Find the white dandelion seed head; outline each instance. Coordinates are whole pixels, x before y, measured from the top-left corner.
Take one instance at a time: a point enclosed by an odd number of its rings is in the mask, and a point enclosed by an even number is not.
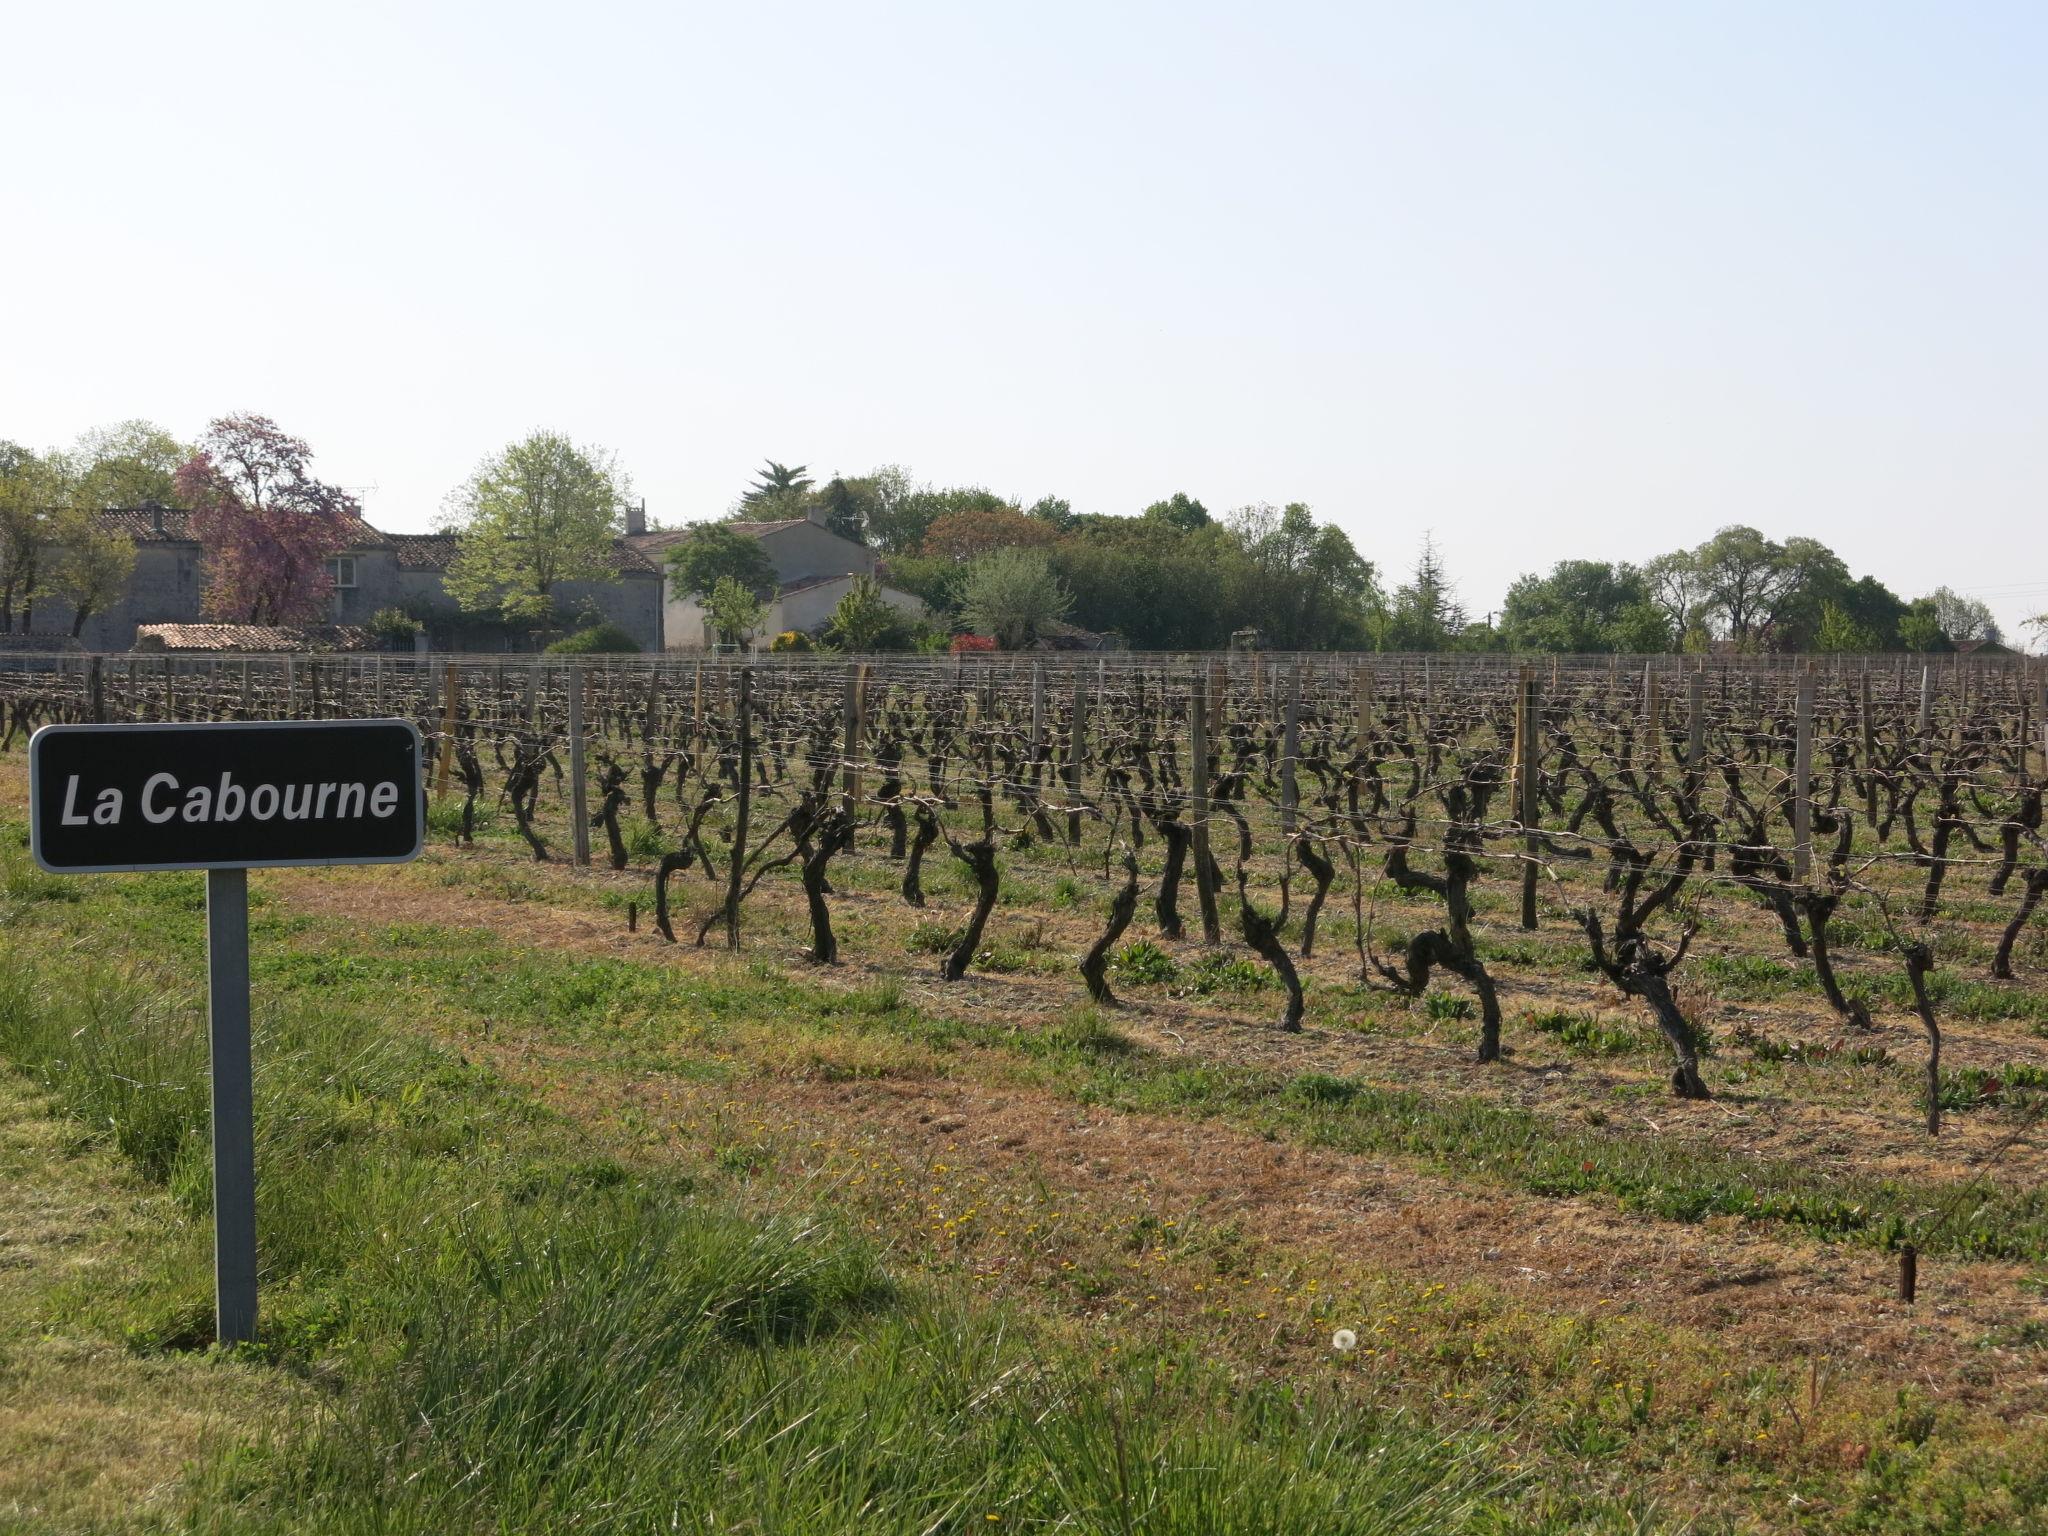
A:
[[[1357,1337],[1354,1331],[1346,1328],[1336,1330],[1332,1338],[1332,1347],[1339,1352],[1348,1352],[1356,1348],[1357,1342]]]

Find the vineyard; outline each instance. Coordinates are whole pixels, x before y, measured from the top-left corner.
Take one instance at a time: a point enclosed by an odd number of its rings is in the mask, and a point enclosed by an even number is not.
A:
[[[496,976],[553,951],[595,957],[581,987],[663,999],[650,1028],[605,1002],[623,1043],[583,1044],[584,992],[526,1027],[517,1066],[604,1120],[649,1114],[648,1080],[681,1097],[674,1130],[744,1175],[781,1161],[836,1180],[847,1207],[896,1243],[990,1284],[1030,1283],[1120,1327],[1169,1301],[1264,1370],[1351,1320],[1337,1282],[1272,1288],[1302,1336],[1213,1294],[1263,1273],[1232,1251],[1177,1246],[1187,1211],[1291,1253],[1370,1230],[1377,1276],[1411,1274],[1421,1309],[1464,1270],[1549,1315],[1592,1315],[1618,1298],[1714,1344],[1637,1344],[1643,1384],[1536,1413],[1537,1457],[1588,1466],[1591,1421],[1667,1493],[1727,1466],[1808,1478],[1815,1509],[1881,1508],[1900,1472],[1871,1425],[1941,1447],[1906,1411],[1925,1392],[1982,1457],[1927,1450],[1911,1476],[1999,1482],[1955,1507],[2002,1510],[2031,1452],[1999,1427],[2042,1412],[2048,1157],[2036,1132],[2048,1103],[2048,697],[2039,663],[1906,659],[1295,657],[559,659],[522,657],[38,658],[0,670],[0,746],[56,721],[407,717],[424,736],[432,856],[408,870],[277,879],[282,900],[363,936],[321,976],[407,986],[405,966],[364,951],[462,932],[462,987],[501,998]],[[1367,1337],[1401,1379],[1560,1402],[1614,1367],[1499,1324],[1456,1357]],[[1108,1197],[1033,1185],[1046,1166],[1128,1171],[1131,1232],[1099,1255],[1042,1249],[1046,1219]],[[1302,1214],[1293,1180],[1404,1191]],[[963,1138],[977,1138],[977,1194],[953,1193]],[[577,1079],[564,1064],[590,1050],[616,1077]],[[894,1156],[917,1199],[870,1177]],[[1100,1140],[1105,1112],[1155,1128]],[[674,972],[702,994],[634,991]]]
[[[1964,1016],[2048,1018],[2016,969],[2048,884],[2041,781],[2048,776],[2048,688],[2021,662],[1995,666],[1641,664],[1512,665],[1252,656],[1224,660],[1087,659],[569,665],[474,659],[100,660],[0,675],[5,745],[49,722],[411,717],[429,742],[427,791],[458,842],[508,820],[536,861],[591,862],[593,841],[613,871],[645,867],[653,922],[665,939],[741,946],[748,900],[771,878],[801,887],[815,962],[838,962],[833,876],[855,862],[886,865],[904,908],[923,910],[935,850],[971,877],[972,906],[915,930],[948,981],[994,959],[985,942],[1009,867],[1059,874],[1061,908],[1105,916],[1072,969],[1089,999],[1114,1003],[1113,977],[1174,968],[1157,944],[1195,936],[1209,956],[1248,950],[1236,975],[1281,993],[1276,1028],[1296,1032],[1309,1016],[1307,978],[1386,988],[1415,999],[1445,987],[1443,1011],[1478,1012],[1477,1060],[1503,1053],[1503,994],[1529,950],[1513,936],[1564,927],[1581,940],[1587,967],[1645,1010],[1669,1048],[1674,1093],[1705,1099],[1699,1028],[1679,1000],[1679,976],[1696,941],[1761,911],[1776,938],[1720,955],[1722,969],[1798,964],[1852,1043],[1887,1001],[1909,1008],[1925,1032],[1926,1129],[1942,1128],[1942,1005],[1958,998]]]

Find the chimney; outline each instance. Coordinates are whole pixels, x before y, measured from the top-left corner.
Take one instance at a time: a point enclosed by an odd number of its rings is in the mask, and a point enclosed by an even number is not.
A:
[[[625,510],[626,532],[628,536],[642,535],[646,533],[646,503],[644,497],[636,504],[629,504]]]
[[[155,536],[163,537],[165,533],[164,516],[164,507],[158,502],[153,500],[145,503],[145,508],[150,514],[152,531]]]

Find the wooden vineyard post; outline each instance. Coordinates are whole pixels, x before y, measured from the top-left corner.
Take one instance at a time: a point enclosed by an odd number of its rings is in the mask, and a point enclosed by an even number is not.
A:
[[[1872,693],[1870,673],[1866,664],[1860,680],[1859,707],[1862,763],[1864,775],[1866,821],[1871,827],[1876,824],[1878,794],[1875,740],[1872,713]]]
[[[441,728],[441,750],[436,778],[435,795],[437,799],[447,795],[454,753],[456,724],[460,691],[460,677],[457,663],[451,662],[445,664],[445,679],[442,723]]]
[[[1688,675],[1687,686],[1688,738],[1687,767],[1689,772],[1696,774],[1703,768],[1705,747],[1705,674],[1703,669],[1697,669]]]
[[[590,819],[588,814],[584,717],[584,672],[581,665],[572,663],[567,672],[567,706],[570,755],[571,809],[573,824],[574,863],[578,867],[587,867],[590,862]]]
[[[1082,767],[1087,719],[1087,699],[1085,686],[1078,673],[1074,687],[1072,719],[1067,769],[1067,794],[1069,807],[1067,839],[1069,846],[1077,846],[1081,839]]]
[[[1533,666],[1523,666],[1519,673],[1516,728],[1516,816],[1524,828],[1524,855],[1521,871],[1520,927],[1533,931],[1537,926],[1537,898],[1539,839],[1535,830],[1539,819],[1537,787],[1537,760],[1541,752],[1538,728],[1538,684]]]
[[[1298,787],[1296,768],[1299,746],[1299,717],[1301,697],[1301,675],[1300,662],[1297,656],[1290,670],[1284,707],[1281,761],[1281,816],[1282,830],[1288,844],[1284,857],[1283,868],[1291,861],[1294,837],[1298,826]]]
[[[90,718],[93,723],[106,723],[106,718],[102,658],[95,654],[90,659],[88,666],[88,689],[90,701]]]
[[[1357,740],[1357,751],[1361,759],[1365,756],[1372,731],[1372,720],[1375,692],[1375,679],[1373,669],[1369,663],[1359,666],[1356,678]]]
[[[865,720],[864,697],[868,666],[863,663],[848,668],[843,709],[842,810],[849,821],[856,815],[861,792],[860,760],[864,749]]]
[[[724,914],[728,948],[735,951],[739,948],[739,913],[742,876],[746,859],[748,823],[750,815],[753,744],[751,716],[751,668],[741,667],[738,680],[739,777],[734,832],[729,858],[729,872]]]
[[[695,663],[693,680],[690,749],[693,758],[700,750],[703,716],[703,664],[701,660]]]
[[[1044,734],[1045,678],[1043,663],[1034,662],[1032,668],[1032,694],[1029,751],[1034,773],[1043,748]]]
[[[250,662],[245,656],[240,663],[240,679],[241,711],[243,718],[248,718],[252,708],[252,683]]]
[[[1799,678],[1796,697],[1795,746],[1793,773],[1794,874],[1802,884],[1810,878],[1812,847],[1811,809],[1811,788],[1815,678],[1811,662]]]
[[[1932,678],[1932,667],[1923,663],[1921,675],[1919,699],[1915,730],[1916,738],[1916,748],[1923,750],[1930,723]]]
[[[1194,673],[1191,703],[1191,734],[1190,803],[1192,823],[1191,850],[1194,856],[1196,883],[1205,944],[1216,945],[1221,939],[1217,908],[1217,894],[1211,876],[1208,821],[1209,803],[1209,733],[1208,702],[1201,672]]]

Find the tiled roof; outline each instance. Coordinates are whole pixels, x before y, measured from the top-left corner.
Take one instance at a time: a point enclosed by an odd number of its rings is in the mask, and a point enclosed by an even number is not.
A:
[[[135,649],[188,652],[270,652],[363,651],[373,649],[376,641],[368,629],[352,626],[318,625],[248,625],[164,623],[137,625]]]
[[[457,548],[456,536],[449,533],[428,533],[424,534],[396,534],[388,536],[388,542],[396,553],[400,570],[444,571],[452,560]]]
[[[757,537],[806,524],[810,520],[803,518],[769,521],[754,521],[738,520],[723,524],[735,531]]]
[[[448,531],[422,534],[396,534],[385,536],[396,553],[400,570],[443,571],[449,568],[459,548],[459,536]],[[610,554],[610,567],[614,575],[654,575],[659,567],[635,549],[630,539],[614,537]]]
[[[163,508],[160,514],[162,532],[157,532],[159,512],[149,508],[120,508],[103,510],[94,516],[102,530],[124,533],[138,542],[193,542],[195,537],[190,528],[190,514],[183,509]],[[357,516],[337,519],[347,549],[385,547],[390,538]]]

